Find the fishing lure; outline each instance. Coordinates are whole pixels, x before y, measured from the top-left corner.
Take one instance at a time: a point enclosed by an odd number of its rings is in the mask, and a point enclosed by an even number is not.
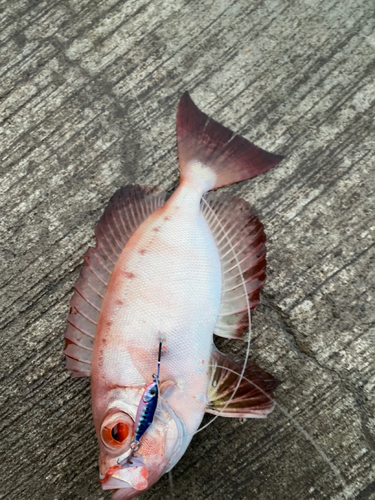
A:
[[[259,304],[259,291],[265,281],[266,253],[264,228],[247,202],[232,196],[208,191],[253,177],[269,170],[281,161],[282,157],[264,151],[205,115],[185,92],[180,101],[177,114],[177,136],[181,183],[168,201],[162,189],[146,186],[126,186],[114,194],[95,230],[97,245],[85,254],[81,275],[76,283],[65,335],[67,367],[76,377],[91,376],[93,418],[100,450],[99,464],[102,489],[113,489],[112,500],[128,500],[146,490],[179,461],[199,427],[205,412],[226,417],[264,418],[275,407],[272,395],[278,383],[273,377],[247,359],[236,357],[219,352],[213,344],[213,334],[226,338],[243,339],[250,326],[250,310]],[[155,359],[158,359],[158,372],[154,375]],[[159,363],[163,352],[162,371]]]
[[[151,424],[153,420],[158,401],[160,369],[161,356],[162,340],[159,344],[158,363],[158,367],[157,374],[153,374],[153,382],[147,386],[141,398],[138,408],[135,421],[135,438],[130,447],[133,452],[138,451],[140,440],[143,435]]]

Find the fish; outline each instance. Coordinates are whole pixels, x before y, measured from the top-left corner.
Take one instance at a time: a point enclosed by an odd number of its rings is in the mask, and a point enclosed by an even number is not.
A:
[[[76,377],[91,377],[92,412],[99,449],[99,481],[104,490],[113,490],[112,500],[125,500],[133,498],[150,488],[164,474],[172,470],[184,454],[206,413],[229,418],[264,418],[275,408],[273,394],[278,384],[274,377],[246,358],[220,352],[214,344],[214,336],[230,339],[245,339],[251,324],[251,310],[260,303],[260,290],[266,279],[266,238],[263,226],[250,204],[244,200],[216,190],[221,187],[250,179],[275,167],[284,157],[263,150],[206,115],[185,92],[180,99],[177,110],[177,143],[180,177],[180,184],[170,197],[159,186],[127,185],[114,193],[95,229],[96,247],[90,247],[83,257],[84,263],[71,300],[65,335],[66,368]]]

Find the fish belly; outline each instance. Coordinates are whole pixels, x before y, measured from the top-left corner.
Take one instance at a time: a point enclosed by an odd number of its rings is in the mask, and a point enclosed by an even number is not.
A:
[[[195,193],[178,193],[171,202],[143,223],[129,241],[122,253],[111,278],[101,311],[95,340],[92,370],[92,379],[94,386],[140,386],[150,382],[157,369],[157,358],[159,339],[163,342],[160,377],[162,382],[170,379],[176,387],[168,401],[177,413],[183,411],[188,428],[192,430],[200,424],[207,401],[208,367],[213,340],[213,330],[217,320],[221,294],[221,266],[217,248],[204,218],[200,212]]]

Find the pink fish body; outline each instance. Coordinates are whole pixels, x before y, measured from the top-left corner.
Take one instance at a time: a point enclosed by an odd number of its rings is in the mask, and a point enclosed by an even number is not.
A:
[[[231,132],[199,111],[186,92],[180,101],[177,118],[177,129],[181,182],[174,194],[164,203],[165,194],[154,188],[135,186],[123,188],[112,199],[96,229],[97,246],[86,254],[85,263],[72,300],[66,339],[67,367],[77,376],[91,376],[93,416],[100,449],[100,479],[103,489],[114,489],[113,500],[131,499],[148,488],[179,461],[199,426],[206,411],[227,416],[264,417],[274,406],[264,393],[271,394],[277,383],[269,374],[250,363],[246,373],[256,384],[242,381],[232,401],[227,404],[242,368],[239,361],[218,352],[213,345],[213,333],[224,337],[241,338],[249,323],[247,303],[253,308],[259,301],[259,290],[265,279],[264,229],[246,202],[224,195],[210,195],[202,206],[202,196],[209,190],[255,176],[272,168],[282,158],[262,150],[240,137],[233,137]],[[138,449],[132,454],[136,416],[146,386],[150,383],[157,368],[159,342],[162,342],[160,373],[160,395],[152,423],[140,440]],[[255,386],[263,387],[263,395]]]

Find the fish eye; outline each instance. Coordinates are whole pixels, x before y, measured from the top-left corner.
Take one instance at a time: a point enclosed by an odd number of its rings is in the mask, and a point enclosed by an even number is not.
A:
[[[129,434],[129,428],[127,424],[123,422],[118,422],[120,423],[117,423],[112,427],[111,434],[112,437],[116,442],[123,443],[128,436]]]
[[[134,433],[134,421],[129,415],[124,412],[117,411],[116,413],[111,413],[104,418],[101,428],[101,437],[105,446],[114,449],[123,448],[127,443],[130,446]]]

